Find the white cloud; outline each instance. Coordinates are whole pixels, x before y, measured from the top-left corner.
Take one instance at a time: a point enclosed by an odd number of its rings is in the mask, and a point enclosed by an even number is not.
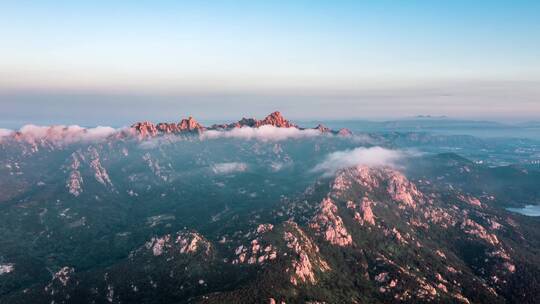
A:
[[[139,144],[139,148],[147,150],[148,149],[154,149],[159,147],[165,145],[173,144],[181,141],[185,141],[186,139],[185,137],[173,135],[171,134],[166,134],[163,136],[147,138],[146,138]]]
[[[253,139],[265,141],[280,141],[288,139],[294,139],[318,136],[322,134],[320,131],[312,129],[301,130],[297,128],[280,128],[269,125],[265,125],[258,128],[245,127],[239,128],[235,128],[231,130],[222,130],[224,131],[210,130],[206,131],[201,134],[201,139],[231,138],[246,139]]]
[[[330,153],[323,162],[317,165],[313,170],[315,172],[324,172],[325,175],[332,175],[338,170],[359,165],[374,166],[372,167],[383,166],[396,166],[398,161],[406,155],[401,151],[388,149],[376,146],[369,148],[361,147],[350,150],[341,151]]]
[[[13,131],[8,129],[4,129],[0,128],[0,140],[1,142],[2,138],[7,137],[13,134]]]
[[[28,142],[33,142],[41,139],[50,141],[57,144],[67,144],[79,142],[83,142],[100,141],[117,132],[115,128],[100,126],[93,128],[84,128],[77,125],[63,126],[65,125],[51,126],[38,126],[30,124],[22,127],[17,133],[20,138]],[[15,132],[10,130],[2,129],[0,131],[0,137],[13,135]]]
[[[225,163],[219,163],[212,166],[212,169],[215,174],[228,174],[236,172],[243,172],[247,170],[247,164],[240,162],[227,162]]]
[[[356,133],[349,137],[345,137],[347,138],[352,142],[356,144],[376,144],[377,142],[377,140],[366,133]]]
[[[85,128],[86,132],[83,137],[86,140],[99,140],[107,137],[115,133],[116,131],[115,129],[110,127],[104,126],[98,126],[98,127],[86,129]]]

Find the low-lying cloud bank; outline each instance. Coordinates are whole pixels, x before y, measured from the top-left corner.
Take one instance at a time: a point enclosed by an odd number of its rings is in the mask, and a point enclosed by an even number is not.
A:
[[[205,131],[200,135],[201,139],[231,138],[246,139],[253,139],[265,141],[280,141],[289,139],[293,139],[313,137],[323,135],[319,130],[309,129],[302,130],[295,128],[280,128],[268,125],[257,128],[246,127],[231,129],[233,130],[211,130]]]
[[[5,137],[7,137],[13,134],[15,132],[13,131],[8,129],[4,129],[0,128],[0,140]]]
[[[102,140],[116,133],[119,130],[109,127],[100,126],[93,128],[86,128],[75,125],[66,126],[62,125],[54,126],[38,126],[29,124],[24,126],[17,132],[5,129],[0,129],[0,139],[7,137],[16,135],[19,138],[28,142],[34,142],[40,140],[46,140],[54,143],[63,144],[67,144],[79,142],[89,142]]]
[[[243,172],[247,170],[247,164],[240,162],[228,162],[226,163],[219,163],[212,166],[212,169],[215,174],[228,174],[238,172]]]
[[[186,140],[184,137],[178,136],[174,134],[166,134],[165,136],[153,137],[149,138],[145,138],[140,142],[139,147],[140,148],[145,150],[157,148],[161,146],[174,144]]]
[[[80,142],[90,142],[99,141],[117,133],[122,133],[127,136],[135,136],[134,132],[128,128],[115,129],[110,127],[100,126],[93,128],[86,128],[76,125],[39,126],[30,124],[24,126],[18,130],[0,129],[0,141],[10,137],[29,142],[35,142],[41,140],[45,140],[57,144],[68,144]],[[224,138],[267,141],[281,141],[289,139],[295,139],[308,138],[325,135],[331,136],[314,129],[282,128],[266,125],[257,128],[247,127],[236,128],[229,130],[206,130],[201,133],[199,137],[202,140]],[[144,148],[152,148],[158,145],[175,142],[184,138],[180,137],[176,139],[172,136],[167,136],[163,138],[158,137],[145,139],[147,143],[143,144]]]
[[[361,147],[350,150],[341,151],[330,153],[323,162],[317,165],[313,170],[315,172],[322,172],[326,175],[332,175],[338,170],[359,165],[372,166],[376,167],[379,166],[387,166],[396,167],[398,161],[405,157],[405,153],[398,150],[392,150],[376,146],[368,148]]]

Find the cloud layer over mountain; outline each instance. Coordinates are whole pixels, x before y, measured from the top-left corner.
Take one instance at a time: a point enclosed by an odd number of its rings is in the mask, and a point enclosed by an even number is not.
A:
[[[265,141],[280,141],[288,139],[293,139],[320,136],[322,134],[320,131],[312,129],[301,130],[297,128],[280,128],[268,125],[257,128],[246,127],[231,129],[233,130],[209,130],[201,134],[202,139],[231,138],[260,140]]]
[[[5,137],[10,136],[13,132],[13,131],[8,129],[4,129],[0,128],[0,139],[1,141],[3,137]]]
[[[39,140],[46,140],[58,144],[69,144],[79,142],[86,142],[102,140],[117,132],[117,129],[109,127],[100,126],[93,128],[85,128],[77,125],[63,126],[65,125],[51,126],[39,126],[30,124],[24,126],[17,132],[6,129],[0,129],[0,138],[10,136],[16,134],[19,138],[28,142],[33,142]]]
[[[350,150],[341,151],[330,153],[323,162],[317,165],[313,170],[315,172],[322,172],[326,175],[332,175],[338,170],[359,165],[374,166],[396,166],[398,161],[406,155],[402,151],[396,150],[392,150],[376,146],[368,148],[361,147]]]
[[[228,174],[236,172],[243,172],[247,170],[247,164],[240,162],[228,162],[226,163],[219,163],[212,166],[212,169],[215,174]]]

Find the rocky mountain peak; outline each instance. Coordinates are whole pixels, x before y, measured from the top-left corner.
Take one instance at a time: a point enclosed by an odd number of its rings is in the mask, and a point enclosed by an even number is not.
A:
[[[285,223],[285,230],[283,235],[287,248],[291,250],[291,266],[284,271],[290,275],[290,281],[294,286],[302,283],[317,284],[316,272],[326,272],[331,270],[330,265],[321,257],[317,244],[294,222],[290,221]]]
[[[200,133],[206,130],[227,130],[244,127],[257,128],[264,126],[272,126],[278,128],[299,128],[297,125],[288,120],[278,111],[274,111],[261,120],[254,118],[243,118],[238,121],[233,123],[217,124],[213,125],[208,128],[199,123],[196,119],[191,116],[183,119],[178,123],[174,123],[162,122],[155,124],[149,121],[143,121],[135,123],[131,126],[131,133],[129,132],[126,134],[135,134],[141,139],[166,134]],[[343,129],[335,131],[321,124],[313,129],[325,133],[331,133],[336,135],[345,136],[353,135],[351,131],[347,129]]]
[[[132,125],[131,128],[133,128],[137,133],[140,137],[150,137],[155,136],[158,134],[158,130],[156,127],[156,125],[148,121],[144,121],[142,122],[138,122]]]
[[[352,189],[352,185],[357,185],[364,189],[366,193],[376,192],[381,190],[392,200],[400,203],[411,208],[415,208],[418,203],[424,203],[426,200],[423,194],[419,191],[414,183],[410,182],[404,174],[394,169],[386,167],[381,168],[364,166],[360,165],[355,167],[348,168],[338,172],[332,184],[332,189],[335,196],[341,196],[349,190]]]
[[[200,132],[206,128],[199,123],[191,116],[186,119],[182,119],[178,124],[174,123],[159,123],[156,125],[153,123],[148,121],[138,122],[131,126],[135,131],[141,138],[149,137],[153,137],[161,133],[164,134],[173,134],[185,132]]]
[[[315,128],[315,130],[319,130],[322,133],[327,133],[331,132],[331,129],[322,124],[318,124]]]
[[[349,129],[345,128],[343,128],[339,130],[337,134],[343,136],[351,136],[352,134],[352,133]]]
[[[344,247],[352,244],[352,240],[351,236],[345,227],[342,219],[338,214],[338,208],[334,201],[330,198],[325,198],[320,204],[318,212],[310,222],[310,227],[322,235],[329,242],[334,245]]]
[[[211,243],[199,233],[195,231],[181,231],[176,233],[176,235],[167,234],[160,237],[154,237],[149,241],[145,243],[145,248],[151,251],[154,256],[160,256],[166,254],[192,254],[202,253],[206,257],[210,255],[212,248]]]
[[[196,121],[193,117],[189,116],[190,117],[186,119],[182,119],[178,126],[181,132],[182,131],[196,131],[204,129],[204,127]]]
[[[296,125],[285,119],[279,111],[275,111],[264,118],[264,119],[260,120],[253,118],[245,118],[245,117],[238,121],[234,123],[213,125],[210,129],[231,129],[235,128],[248,127],[257,128],[263,126],[268,125],[280,128],[284,128],[297,127]]]
[[[257,121],[256,126],[257,127],[264,125],[271,125],[277,127],[284,128],[295,127],[297,126],[293,124],[289,121],[285,119],[279,111],[275,111],[264,118],[263,120]]]

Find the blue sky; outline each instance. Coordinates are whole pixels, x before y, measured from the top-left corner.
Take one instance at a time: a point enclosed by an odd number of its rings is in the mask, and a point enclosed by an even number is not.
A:
[[[66,120],[88,113],[90,99],[98,107],[93,114],[99,119],[102,106],[107,105],[120,116],[123,103],[130,103],[137,115],[145,113],[144,105],[167,106],[167,112],[150,111],[151,118],[165,118],[177,105],[179,116],[189,111],[211,119],[234,117],[233,110],[255,115],[276,107],[299,118],[365,118],[423,114],[500,118],[509,117],[528,119],[540,116],[540,3],[536,1],[83,1],[1,1],[0,6],[0,102],[6,105],[0,113],[0,121],[35,118],[54,123],[54,117],[46,118],[43,112],[31,113],[34,104],[41,104],[45,109],[59,103],[66,105]]]

